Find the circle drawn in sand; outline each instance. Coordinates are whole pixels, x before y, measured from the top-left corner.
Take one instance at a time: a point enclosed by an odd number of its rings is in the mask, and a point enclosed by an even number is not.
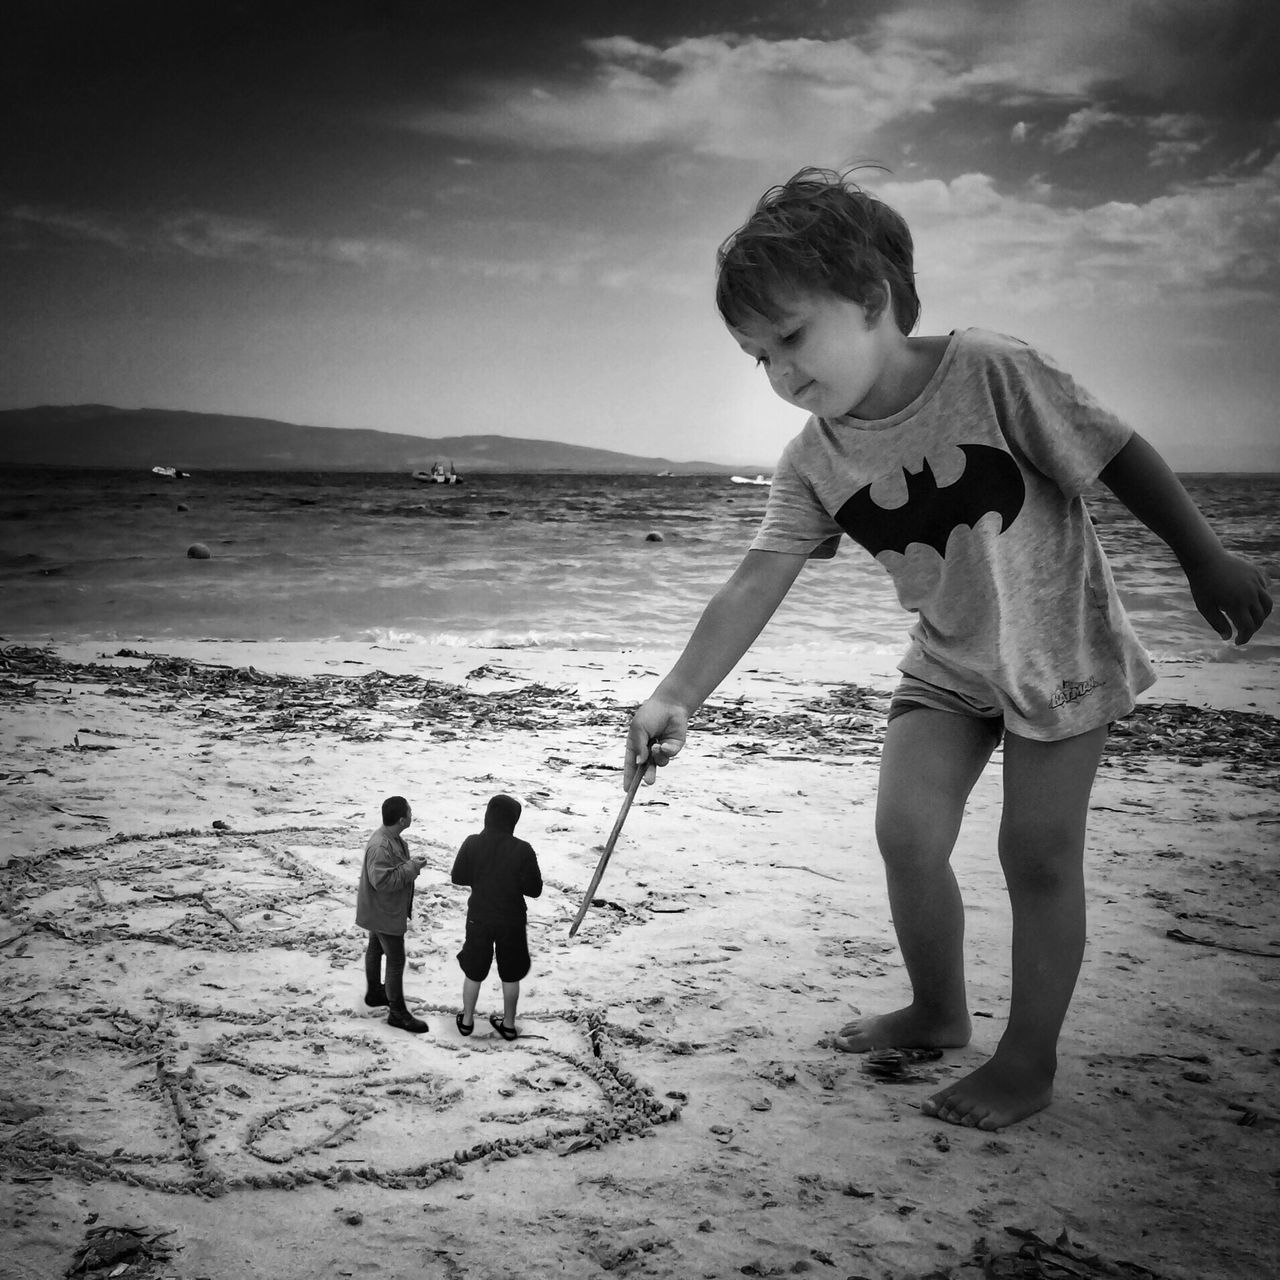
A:
[[[254,1127],[245,1140],[245,1149],[261,1159],[278,1164],[288,1163],[292,1158],[320,1148],[336,1146],[375,1111],[375,1105],[352,1097],[295,1104],[273,1112]]]
[[[218,1060],[236,1065],[252,1073],[280,1078],[300,1072],[312,1078],[345,1078],[366,1073],[372,1066],[385,1066],[389,1056],[385,1046],[369,1036],[333,1035],[319,1038],[313,1033],[285,1029],[240,1031],[223,1036],[202,1054],[206,1061]]]

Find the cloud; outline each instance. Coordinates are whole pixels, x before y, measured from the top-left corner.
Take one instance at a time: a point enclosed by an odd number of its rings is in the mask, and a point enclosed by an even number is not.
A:
[[[1190,113],[1163,113],[1145,120],[1145,127],[1155,140],[1148,154],[1149,162],[1153,168],[1183,166],[1206,150],[1211,133],[1208,124],[1201,115]]]
[[[711,237],[728,230],[692,208],[723,208],[726,188],[708,159],[756,162],[777,176],[810,159],[833,165],[875,157],[877,142],[891,138],[906,151],[922,123],[998,119],[985,153],[1041,147],[1046,171],[1011,191],[998,183],[999,159],[947,181],[896,184],[923,240],[939,249],[933,270],[982,288],[1019,289],[1027,305],[1065,289],[1083,296],[1154,296],[1200,279],[1211,291],[1271,289],[1262,238],[1277,231],[1275,166],[1251,177],[1203,181],[1218,123],[1200,111],[1172,110],[1164,99],[1136,105],[1122,78],[1145,60],[1160,64],[1142,83],[1155,85],[1188,56],[1188,34],[1205,29],[1190,0],[1081,0],[1069,7],[1056,0],[955,0],[944,7],[923,1],[894,5],[855,37],[824,39],[720,35],[644,41],[625,34],[590,40],[546,75],[457,72],[449,81],[448,105],[402,112],[396,123],[449,141],[438,154],[447,172],[410,235],[406,219],[388,225],[391,235],[304,235],[269,221],[187,210],[143,225],[98,214],[23,207],[5,220],[10,244],[34,235],[103,243],[123,252],[176,254],[280,270],[438,271],[476,277],[692,294],[703,287]],[[1161,200],[1061,207],[1053,157],[1079,158],[1104,130],[1124,131],[1163,183],[1196,175],[1199,184],[1167,189]],[[647,149],[690,177],[663,243],[651,243],[645,208],[626,198],[638,190],[634,158]],[[579,176],[546,162],[552,150],[591,176],[569,219],[557,201]],[[1232,0],[1201,0],[1219,18],[1245,11]],[[1016,114],[965,113],[967,103],[983,108],[1028,104]],[[507,222],[478,218],[501,207]],[[529,194],[512,213],[512,190]]]
[[[1083,207],[1056,207],[1035,196],[1001,193],[991,176],[973,173],[951,180],[884,184],[876,192],[906,217],[916,237],[918,268],[938,296],[958,305],[974,301],[1016,311],[1049,311],[1076,306],[1136,307],[1162,303],[1209,309],[1252,303],[1274,307],[1280,296],[1280,267],[1273,249],[1280,237],[1280,162],[1279,158],[1248,180],[1217,180],[1191,185],[1141,203],[1109,202]]]
[[[8,245],[21,248],[28,247],[34,239],[46,237],[69,242],[77,241],[101,244],[123,251],[136,247],[135,236],[114,219],[77,211],[47,209],[25,204],[12,207],[3,216],[4,238]]]
[[[942,50],[968,68],[965,79],[972,88],[983,84],[1015,101],[1023,94],[1036,101],[1048,98],[1086,102],[1109,96],[1120,86],[1136,100],[1158,103],[1172,93],[1207,113],[1245,110],[1276,113],[1280,82],[1274,74],[1275,51],[1280,33],[1280,6],[1255,0],[1019,0],[998,4],[987,0],[905,0],[879,18],[876,33],[927,50]]]
[[[186,211],[156,220],[135,222],[100,212],[85,213],[26,205],[12,208],[3,216],[9,240],[21,236],[29,241],[37,238],[107,245],[123,253],[155,255],[175,254],[191,258],[257,264],[279,270],[303,270],[323,264],[358,267],[407,265],[415,254],[411,245],[386,239],[336,236],[301,236],[282,233],[263,220],[230,217],[202,211]]]
[[[1184,165],[1203,150],[1203,144],[1196,142],[1163,141],[1154,144],[1148,154],[1149,162],[1153,168]]]
[[[1196,113],[1178,113],[1166,112],[1146,119],[1146,126],[1153,136],[1168,139],[1186,139],[1195,134],[1204,133],[1207,127],[1204,117]]]
[[[468,107],[427,110],[410,115],[402,122],[418,131],[476,142],[492,142],[544,150],[571,148],[613,152],[619,148],[674,147],[695,154],[750,160],[793,158],[800,138],[807,152],[838,160],[876,129],[904,115],[924,113],[955,89],[954,68],[944,54],[889,41],[871,48],[851,39],[835,40],[711,37],[680,39],[663,48],[622,35],[585,42],[594,60],[591,73],[581,82],[477,79],[467,84]]]
[[[1043,144],[1059,154],[1078,149],[1091,134],[1109,127],[1119,127],[1132,132],[1143,132],[1155,139],[1149,154],[1153,165],[1181,163],[1202,152],[1210,133],[1207,121],[1199,114],[1165,112],[1145,117],[1113,111],[1099,105],[1092,105],[1072,112],[1063,125],[1044,136]]]
[[[403,274],[415,272],[481,281],[506,281],[525,286],[573,287],[585,283],[613,290],[637,290],[684,296],[705,294],[710,276],[692,272],[678,260],[687,247],[676,236],[650,245],[616,230],[586,232],[529,223],[469,223],[465,238],[427,224],[413,237],[306,236],[286,233],[265,221],[191,210],[152,221],[132,223],[112,216],[19,206],[0,216],[0,235],[9,246],[30,246],[38,240],[105,245],[121,253],[158,259],[177,257],[236,265],[249,265],[292,275],[338,270]],[[699,242],[696,252],[709,260],[709,251]]]
[[[1006,136],[1014,146],[1036,138],[1049,154],[1077,153],[1102,132],[1124,131],[1139,143],[1148,134],[1150,165],[1170,170],[1202,155],[1214,122],[1202,112],[1169,110],[1167,95],[1205,81],[1204,66],[1188,82],[1192,37],[1219,60],[1231,58],[1224,30],[1251,31],[1251,11],[1239,0],[1202,0],[1219,26],[1181,0],[1156,5],[1147,0],[1029,0],[996,5],[987,0],[955,0],[944,7],[922,0],[888,9],[855,37],[768,39],[749,35],[681,36],[660,44],[621,34],[583,41],[580,57],[543,76],[459,74],[449,107],[433,106],[401,114],[396,124],[454,142],[541,154],[560,152],[615,157],[639,152],[759,163],[790,171],[801,158],[837,166],[911,148],[908,133],[947,106],[952,120],[971,102],[977,122],[985,111],[1020,109],[1020,119]]]
[[[1131,127],[1134,123],[1132,118],[1094,105],[1072,112],[1062,126],[1046,135],[1045,144],[1057,152],[1064,152],[1078,148],[1089,134],[1111,125],[1120,125]]]

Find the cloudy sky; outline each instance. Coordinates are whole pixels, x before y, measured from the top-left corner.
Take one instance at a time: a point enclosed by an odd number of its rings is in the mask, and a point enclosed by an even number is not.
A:
[[[1019,335],[1050,352],[1186,469],[1280,468],[1280,5],[1249,0],[168,0],[11,0],[0,20],[0,324],[0,407],[88,402],[197,410],[434,435],[495,432],[674,457],[769,464],[801,423],[724,333],[711,300],[714,251],[766,188],[805,165],[877,164],[861,180],[906,215],[916,235],[924,334],[973,324]]]

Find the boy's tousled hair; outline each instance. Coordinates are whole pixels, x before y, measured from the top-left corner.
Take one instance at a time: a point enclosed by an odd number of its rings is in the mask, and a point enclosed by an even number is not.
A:
[[[386,798],[382,803],[381,809],[383,824],[387,826],[394,825],[407,815],[410,807],[408,802],[403,796],[394,796]]]
[[[775,321],[786,294],[817,289],[833,292],[862,305],[873,318],[883,306],[882,281],[888,281],[895,321],[902,333],[909,334],[919,320],[920,304],[914,280],[912,235],[904,219],[896,211],[836,171],[808,167],[764,194],[746,223],[725,240],[717,252],[716,303],[727,325],[738,328],[755,314]]]

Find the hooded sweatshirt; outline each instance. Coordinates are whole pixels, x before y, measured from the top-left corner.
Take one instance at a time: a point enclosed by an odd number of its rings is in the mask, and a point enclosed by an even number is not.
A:
[[[452,884],[471,887],[468,903],[468,918],[495,924],[524,923],[527,914],[525,898],[537,898],[542,894],[543,882],[533,847],[513,834],[522,811],[521,804],[510,796],[498,795],[491,799],[486,810],[484,830],[465,839],[456,857],[451,876]]]

